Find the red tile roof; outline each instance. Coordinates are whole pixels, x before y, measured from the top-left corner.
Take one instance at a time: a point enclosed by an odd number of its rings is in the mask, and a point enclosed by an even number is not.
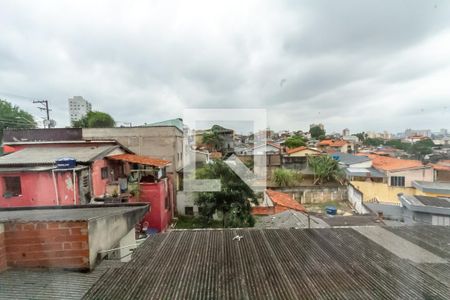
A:
[[[420,161],[416,160],[408,160],[400,159],[372,154],[363,153],[359,153],[356,155],[363,156],[368,156],[372,161],[373,167],[380,170],[389,171],[408,169],[412,169],[421,167],[425,167]]]
[[[432,165],[435,170],[442,171],[450,171],[450,160],[442,160],[438,162],[437,163]]]
[[[120,154],[118,155],[108,156],[107,159],[117,160],[146,165],[157,167],[162,168],[160,167],[165,167],[171,164],[171,162],[167,160],[164,160],[150,157],[131,154]]]
[[[290,154],[306,150],[314,151],[315,152],[320,153],[320,151],[304,146],[299,146],[301,147],[291,148],[293,149],[288,149],[286,153],[289,154]]]
[[[348,142],[343,140],[323,140],[318,143],[319,147],[320,146],[341,147],[344,146],[348,144]]]
[[[304,212],[306,211],[305,207],[299,203],[287,194],[285,193],[279,192],[272,190],[266,190],[266,192],[269,197],[273,202],[276,205],[282,206],[291,209]]]

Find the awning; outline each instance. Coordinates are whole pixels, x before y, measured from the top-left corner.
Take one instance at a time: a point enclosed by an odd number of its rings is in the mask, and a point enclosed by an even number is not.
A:
[[[159,159],[146,156],[142,156],[133,154],[120,154],[118,155],[114,155],[106,157],[107,159],[116,160],[145,165],[161,168],[171,165],[171,161]]]

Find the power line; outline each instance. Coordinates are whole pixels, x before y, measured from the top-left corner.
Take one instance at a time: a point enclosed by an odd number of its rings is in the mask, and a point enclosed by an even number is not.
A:
[[[46,112],[47,120],[48,129],[49,128],[51,128],[50,116],[49,113],[51,110],[48,105],[48,100],[33,100],[33,103],[37,103],[43,105],[43,107],[38,106],[37,108]]]

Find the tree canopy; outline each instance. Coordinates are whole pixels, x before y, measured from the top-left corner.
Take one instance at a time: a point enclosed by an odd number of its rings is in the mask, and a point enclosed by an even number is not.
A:
[[[321,136],[325,136],[325,130],[321,129],[319,126],[315,126],[310,129],[310,131],[311,137],[315,139],[319,139]]]
[[[195,175],[197,179],[220,179],[221,186],[221,190],[217,192],[203,192],[199,193],[196,203],[199,207],[200,214],[206,225],[212,222],[214,213],[222,213],[223,223],[224,227],[252,227],[254,224],[254,219],[250,212],[250,201],[256,203],[256,196],[251,188],[221,160],[215,160],[213,163],[205,165],[204,167],[197,170]]]
[[[302,174],[293,170],[281,168],[278,168],[274,170],[273,174],[272,179],[274,183],[281,187],[292,187],[297,185],[301,182],[302,178]]]
[[[295,136],[290,137],[285,140],[285,146],[287,146],[289,148],[294,148],[302,146],[306,146],[306,144],[305,139],[301,136],[297,135],[293,135]]]
[[[37,125],[32,115],[25,111],[21,109],[17,106],[13,105],[5,100],[0,100],[0,142],[3,137],[3,130],[7,128],[35,128]]]
[[[207,131],[203,133],[202,139],[202,143],[207,145],[209,149],[213,151],[217,151],[221,150],[223,142],[223,140],[222,138],[217,131]]]
[[[338,161],[327,155],[322,155],[318,156],[308,156],[308,163],[311,168],[314,172],[314,184],[323,184],[324,182],[335,181],[342,182],[344,175],[342,171],[339,166]]]
[[[72,124],[72,127],[91,128],[106,128],[113,127],[115,126],[115,122],[113,118],[108,114],[103,112],[96,111],[92,111],[88,113],[88,114],[78,121],[74,121]]]

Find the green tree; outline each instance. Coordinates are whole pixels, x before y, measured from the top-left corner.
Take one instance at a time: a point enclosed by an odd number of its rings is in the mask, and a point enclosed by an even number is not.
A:
[[[378,146],[384,145],[384,140],[379,138],[368,138],[366,139],[365,139],[364,143],[365,145],[377,147]]]
[[[72,127],[91,128],[106,128],[113,127],[115,126],[115,122],[113,118],[108,114],[103,112],[96,111],[92,111],[88,113],[88,114],[78,121],[74,121],[72,124]]]
[[[256,196],[251,188],[238,176],[221,160],[214,160],[213,163],[205,165],[204,167],[197,170],[195,175],[197,179],[219,179],[221,184],[221,190],[217,192],[200,192],[196,201],[196,203],[199,207],[200,214],[205,225],[211,224],[213,220],[213,215],[217,212],[222,213],[224,227],[252,227],[254,224],[254,219],[250,212],[250,202],[257,203]]]
[[[324,182],[335,181],[342,183],[344,176],[343,171],[341,170],[337,161],[331,157],[327,155],[322,155],[318,156],[308,156],[308,163],[311,168],[314,172],[314,184],[323,184]]]
[[[302,181],[302,174],[293,170],[286,169],[280,168],[276,168],[278,169],[275,169],[272,175],[272,179],[274,183],[278,186],[283,187],[290,187],[295,186]]]
[[[385,144],[387,146],[393,147],[397,149],[402,150],[409,152],[411,151],[411,146],[413,146],[409,143],[404,143],[400,141],[402,140],[388,140],[390,141],[386,141]]]
[[[31,114],[21,109],[17,106],[13,105],[5,100],[0,100],[0,142],[3,137],[3,130],[7,128],[36,128],[37,125]]]
[[[324,136],[326,135],[325,130],[321,129],[319,126],[315,126],[310,129],[310,131],[311,137],[315,139],[319,139],[319,137]]]
[[[353,135],[357,137],[358,137],[359,141],[364,144],[365,144],[365,142],[368,138],[368,134],[363,131],[364,132],[361,132]]]
[[[423,159],[424,156],[433,152],[431,147],[435,146],[435,145],[431,139],[424,139],[413,144],[410,149],[410,153],[414,155],[417,159]]]
[[[218,151],[222,150],[223,140],[223,138],[219,135],[218,131],[209,130],[209,131],[204,132],[202,138],[202,143],[207,145],[210,149],[214,151]]]
[[[302,146],[306,146],[306,144],[305,139],[301,136],[297,135],[293,135],[295,136],[290,137],[285,140],[285,146],[292,149],[293,148],[299,147]]]

